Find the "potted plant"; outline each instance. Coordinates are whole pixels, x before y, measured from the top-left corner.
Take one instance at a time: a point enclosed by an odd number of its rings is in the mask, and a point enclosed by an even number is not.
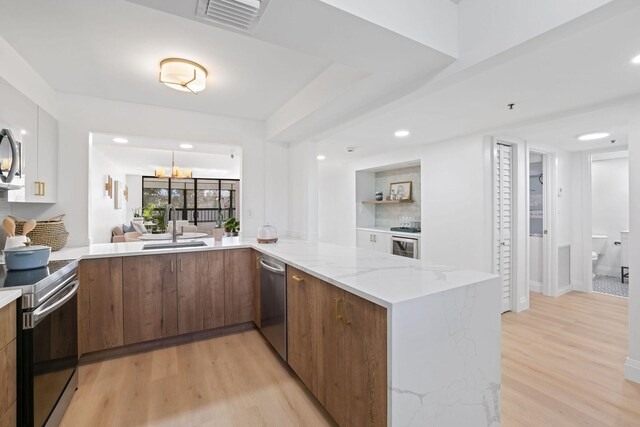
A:
[[[225,233],[225,237],[238,236],[239,229],[240,223],[235,217],[230,217],[232,218],[227,219],[224,224]]]

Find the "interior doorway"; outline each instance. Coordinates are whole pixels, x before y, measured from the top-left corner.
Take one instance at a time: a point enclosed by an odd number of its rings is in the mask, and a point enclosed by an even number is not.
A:
[[[545,182],[545,175],[544,171],[547,161],[546,156],[542,153],[531,150],[529,153],[529,160],[528,164],[529,170],[528,176],[529,236],[528,242],[529,256],[529,292],[542,293],[545,282],[545,269],[547,266],[545,262],[545,236],[548,232],[546,227],[545,196],[547,189]]]

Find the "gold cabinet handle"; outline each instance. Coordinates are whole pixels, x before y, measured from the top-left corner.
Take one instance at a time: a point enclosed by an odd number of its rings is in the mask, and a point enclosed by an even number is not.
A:
[[[34,183],[36,188],[35,192],[35,196],[41,196],[41,186],[39,181],[35,181]]]
[[[260,270],[260,258],[258,257],[256,257],[256,270]]]
[[[352,304],[348,301],[346,301],[345,304],[347,308],[345,311],[345,317],[343,321],[347,324],[351,324],[352,322]],[[347,314],[348,312],[348,316]]]
[[[183,272],[183,261],[181,257],[179,260],[179,266],[180,272]]]
[[[41,182],[42,188],[42,196],[45,196],[46,191],[45,188],[45,182]]]
[[[175,270],[174,260],[171,260],[170,263],[170,271],[172,272],[176,271]]]
[[[302,278],[296,275],[293,275],[292,278],[294,280],[297,282],[304,282],[304,278]]]

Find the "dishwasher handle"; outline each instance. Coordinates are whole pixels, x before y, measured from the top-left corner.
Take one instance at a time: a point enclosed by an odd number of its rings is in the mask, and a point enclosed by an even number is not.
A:
[[[285,269],[277,265],[272,265],[268,263],[263,259],[261,257],[260,262],[260,266],[265,269],[274,273],[284,275],[285,273]]]

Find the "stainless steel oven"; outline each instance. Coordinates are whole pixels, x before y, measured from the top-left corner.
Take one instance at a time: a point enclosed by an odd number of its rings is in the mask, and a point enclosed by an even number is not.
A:
[[[406,257],[418,259],[419,257],[418,248],[418,244],[419,240],[412,238],[396,236],[392,236],[392,254]]]
[[[18,327],[18,426],[25,427],[58,426],[75,390],[77,385],[78,344],[77,293],[80,284],[77,278],[77,261],[53,261],[47,267],[22,271],[7,271],[2,268],[0,287],[12,287],[22,289],[23,293],[19,306]]]

